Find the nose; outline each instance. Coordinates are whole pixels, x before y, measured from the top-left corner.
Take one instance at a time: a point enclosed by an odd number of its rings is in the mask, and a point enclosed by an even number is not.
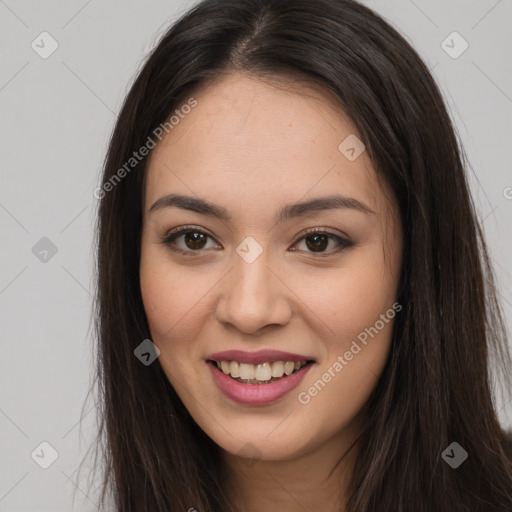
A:
[[[237,256],[235,260],[234,267],[222,281],[221,296],[217,303],[215,316],[218,321],[237,330],[246,334],[261,335],[265,334],[271,326],[284,326],[289,322],[293,312],[292,303],[293,293],[286,284],[284,277],[277,267],[272,268],[264,251],[255,261],[249,263]]]

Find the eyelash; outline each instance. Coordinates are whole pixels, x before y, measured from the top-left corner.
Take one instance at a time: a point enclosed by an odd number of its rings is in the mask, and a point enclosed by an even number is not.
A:
[[[187,256],[196,256],[203,252],[203,249],[193,250],[185,250],[177,248],[172,245],[179,236],[189,233],[200,233],[214,240],[212,236],[193,226],[182,226],[171,231],[162,238],[161,243],[174,252]],[[318,227],[305,232],[305,233],[292,244],[295,245],[310,236],[315,235],[325,235],[339,243],[341,247],[326,253],[318,253],[307,251],[315,257],[328,257],[338,253],[346,249],[353,247],[355,243],[351,241],[333,233],[324,231]]]

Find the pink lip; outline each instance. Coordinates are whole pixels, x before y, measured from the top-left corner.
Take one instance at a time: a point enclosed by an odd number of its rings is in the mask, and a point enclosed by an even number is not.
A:
[[[213,362],[209,361],[207,364],[218,387],[228,398],[238,403],[248,405],[262,405],[274,402],[285,396],[292,390],[297,387],[313,364],[308,364],[295,373],[283,377],[278,380],[268,384],[245,384],[235,380],[218,369]],[[229,360],[224,357],[220,360]],[[269,361],[269,359],[265,359],[262,361]],[[220,353],[214,355],[224,354],[226,353]],[[233,358],[235,361],[240,359]],[[305,360],[305,358],[296,360]]]
[[[255,352],[249,352],[238,350],[229,350],[213,354],[207,357],[207,360],[218,361],[236,361],[240,363],[254,364],[254,365],[267,362],[280,361],[306,361],[314,359],[307,356],[274,350],[262,350]]]

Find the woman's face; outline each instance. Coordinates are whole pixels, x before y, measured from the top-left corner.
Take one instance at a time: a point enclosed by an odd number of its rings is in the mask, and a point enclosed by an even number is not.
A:
[[[374,170],[350,120],[321,94],[301,84],[292,92],[240,74],[228,76],[193,95],[195,107],[181,109],[179,120],[151,153],[146,183],[140,278],[143,301],[153,341],[160,350],[159,361],[171,384],[198,425],[227,452],[270,460],[289,460],[333,443],[360,427],[354,428],[381,373],[389,351],[393,319],[402,306],[395,304],[401,262],[402,236],[396,205],[378,184]],[[171,230],[186,226],[187,232],[162,243]],[[175,200],[162,200],[172,193]]]

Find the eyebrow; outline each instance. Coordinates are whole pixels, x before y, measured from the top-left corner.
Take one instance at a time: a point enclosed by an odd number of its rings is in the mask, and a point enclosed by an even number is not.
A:
[[[299,217],[305,216],[311,213],[337,209],[352,209],[363,213],[367,215],[375,215],[375,212],[365,204],[356,199],[347,197],[340,195],[332,195],[324,197],[318,198],[302,202],[285,205],[279,213],[277,219],[278,222],[283,222],[289,219]],[[206,201],[199,198],[177,194],[170,194],[162,197],[155,201],[149,210],[149,213],[168,207],[175,207],[196,212],[197,213],[209,216],[216,217],[225,221],[231,221],[232,217],[225,208]]]

